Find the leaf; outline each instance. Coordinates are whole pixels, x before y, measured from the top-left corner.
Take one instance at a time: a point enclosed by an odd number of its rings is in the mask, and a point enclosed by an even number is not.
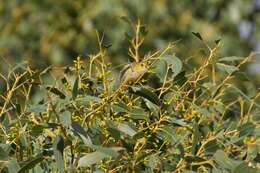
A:
[[[199,126],[196,121],[195,123],[194,121],[193,128],[193,136],[192,147],[191,151],[192,149],[192,154],[195,155],[197,151],[197,147],[200,140],[200,135],[201,135],[199,131]]]
[[[119,123],[121,124],[118,124],[117,129],[118,127],[118,130],[132,137],[137,133],[136,131],[127,124],[123,123]]]
[[[170,122],[174,124],[175,125],[181,126],[184,127],[188,126],[188,122],[184,119],[178,119],[174,117],[169,117]]]
[[[35,114],[36,115],[38,115],[43,112],[46,111],[47,107],[47,105],[43,104],[37,104],[35,105],[30,105],[28,109],[28,112],[31,112]]]
[[[0,148],[0,160],[4,161],[2,160],[8,160],[8,154],[2,147],[1,145]]]
[[[158,62],[153,66],[155,66],[154,69],[156,74],[160,80],[161,83],[164,81],[166,73],[167,73],[167,65],[166,61],[162,60],[158,60]]]
[[[140,33],[143,35],[141,36],[146,36],[148,34],[148,30],[146,26],[141,26],[140,29]]]
[[[59,116],[60,120],[62,125],[67,126],[69,126],[71,123],[71,113],[68,111],[63,111],[65,112],[61,112],[61,114]]]
[[[159,162],[160,164],[160,158],[158,157],[159,153],[157,153],[155,154],[149,155],[148,158],[148,166],[152,169],[150,170],[154,170],[157,166]]]
[[[236,86],[232,85],[231,86],[234,90],[232,91],[236,91],[248,101],[251,102],[251,99],[243,92],[238,88]],[[257,107],[260,108],[260,104],[259,104],[256,102],[252,103]]]
[[[177,75],[176,75],[174,79],[174,83],[175,83],[180,86],[181,86],[187,81],[187,77],[184,75],[186,75],[186,71],[182,71]]]
[[[221,41],[221,39],[218,39],[214,41],[217,46]]]
[[[81,137],[81,138],[86,145],[90,147],[93,145],[91,140],[89,136],[88,135],[88,134],[85,130],[78,122],[74,121],[72,121],[71,125],[73,132],[74,132]]]
[[[143,87],[136,87],[132,86],[128,88],[130,89],[129,91],[134,94],[145,98],[147,99],[153,103],[157,105],[161,102],[160,101],[156,94],[148,89],[147,89]]]
[[[120,19],[130,25],[132,24],[132,22],[130,18],[126,16],[121,16]]]
[[[78,164],[79,167],[88,167],[94,164],[95,164],[100,161],[106,158],[106,157],[110,157],[108,155],[99,151],[97,151],[87,154],[79,159]]]
[[[204,150],[206,154],[210,154],[210,155],[215,153],[219,148],[220,150],[220,147],[216,139],[212,140],[211,140],[207,142],[204,146]]]
[[[78,77],[77,77],[74,83],[72,91],[72,97],[73,99],[77,97],[78,93],[79,79]]]
[[[254,168],[252,168],[248,166],[244,163],[239,164],[234,170],[233,173],[259,173],[260,171],[260,169]]]
[[[228,65],[221,63],[216,63],[217,68],[218,68],[222,71],[226,72],[230,75],[234,73],[234,72],[239,70],[236,66]]]
[[[222,168],[232,171],[233,171],[236,166],[241,163],[241,162],[230,159],[227,154],[223,151],[221,150],[217,150],[215,154],[213,156],[214,161]]]
[[[76,99],[76,101],[78,101],[82,104],[88,104],[92,102],[100,102],[103,100],[98,97],[93,96],[89,95],[87,95]]]
[[[175,145],[178,140],[177,136],[174,134],[174,130],[170,127],[168,126],[164,126],[158,129],[160,133],[157,134],[162,135],[162,137],[163,137],[165,141],[169,142],[173,145]]]
[[[192,34],[202,41],[203,41],[203,39],[200,33],[198,32],[192,32]]]
[[[64,147],[65,147],[64,140],[62,136],[58,136],[55,140],[53,148],[54,150],[54,154],[56,162],[57,168],[59,172],[65,172],[65,168],[63,155]]]
[[[48,87],[50,86],[46,87],[47,90],[58,96],[62,99],[65,99],[66,97],[60,90],[54,87]]]
[[[182,61],[174,55],[168,55],[163,57],[160,59],[166,61],[167,65],[171,70],[173,72],[173,76],[171,77],[174,77],[178,75],[182,70]]]
[[[253,134],[255,127],[255,125],[253,123],[249,122],[246,123],[241,125],[238,129],[239,133],[239,137],[251,135]]]
[[[241,57],[232,56],[230,57],[225,57],[218,59],[218,62],[230,62],[243,60],[245,58]]]
[[[45,127],[46,129],[46,126],[42,125],[38,124],[40,125],[35,125],[31,127],[31,135],[33,136],[37,136],[41,134],[43,131]]]
[[[28,171],[28,170],[33,168],[39,163],[43,161],[44,159],[42,155],[40,155],[36,157],[32,159],[31,159],[25,163],[25,164],[18,172],[18,173],[22,173]]]
[[[14,160],[9,160],[7,165],[8,171],[8,173],[18,173],[18,172],[20,168],[19,164],[18,164],[17,160],[16,160],[12,159]]]
[[[89,153],[79,159],[78,164],[79,167],[88,167],[99,162],[104,159],[110,157],[117,157],[118,155],[118,151],[122,150],[124,148],[116,147],[112,148],[101,148],[95,152]]]

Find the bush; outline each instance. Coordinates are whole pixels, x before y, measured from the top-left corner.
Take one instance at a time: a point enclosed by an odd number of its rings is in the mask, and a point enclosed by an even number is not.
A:
[[[142,59],[139,53],[140,47],[143,43],[146,32],[146,28],[138,22],[133,27],[135,32],[130,38],[129,54],[134,63],[141,63],[145,66],[146,74],[141,74],[135,80],[119,83],[117,70],[107,60],[106,54],[108,50],[102,35],[98,34],[99,51],[83,61],[79,56],[74,62],[74,66],[62,67],[51,66],[45,70],[33,69],[26,63],[20,64],[11,69],[7,75],[1,75],[5,90],[2,94],[0,118],[1,122],[0,167],[2,172],[96,172],[170,172],[174,173],[211,172],[215,173],[226,172],[239,173],[250,172],[254,173],[259,172],[260,145],[259,118],[260,106],[258,101],[260,93],[252,89],[249,94],[236,86],[236,81],[243,82],[247,79],[239,69],[253,58],[253,54],[245,58],[235,57],[220,57],[218,52],[222,43],[217,39],[214,46],[209,46],[203,39],[199,33],[193,33],[204,46],[205,57],[200,67],[189,67],[189,61],[185,62],[174,54],[174,50],[178,45],[178,41],[169,44],[165,49],[148,52]]]

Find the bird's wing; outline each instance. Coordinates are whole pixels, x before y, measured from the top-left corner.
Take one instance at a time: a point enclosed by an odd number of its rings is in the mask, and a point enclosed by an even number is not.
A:
[[[125,73],[131,66],[131,64],[126,64],[128,65],[125,65],[123,69],[120,71],[120,74],[119,77],[121,81]]]

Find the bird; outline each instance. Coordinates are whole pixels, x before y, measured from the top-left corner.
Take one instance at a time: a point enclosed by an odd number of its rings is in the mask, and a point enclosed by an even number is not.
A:
[[[135,62],[128,64],[121,70],[120,74],[120,78],[121,84],[125,85],[128,84],[134,83],[142,77],[148,70],[148,69],[145,63],[143,62]]]

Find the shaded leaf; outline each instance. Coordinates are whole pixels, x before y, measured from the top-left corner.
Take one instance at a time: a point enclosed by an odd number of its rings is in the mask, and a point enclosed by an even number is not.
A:
[[[83,104],[88,104],[92,102],[98,102],[102,101],[102,99],[98,97],[87,95],[76,99],[76,101],[78,101]]]
[[[145,98],[152,102],[153,103],[157,105],[161,102],[160,101],[156,94],[148,89],[147,89],[143,87],[137,87],[131,86],[130,89],[130,93],[132,93]]]
[[[137,133],[134,129],[127,124],[123,123],[119,123],[121,124],[118,124],[117,129],[118,127],[118,130],[132,137]]]
[[[197,151],[197,146],[200,140],[200,135],[201,135],[199,131],[199,126],[196,121],[195,123],[194,121],[193,128],[193,133],[192,148],[192,154],[195,155]]]
[[[69,126],[71,123],[71,113],[68,111],[63,111],[65,112],[61,112],[59,115],[60,119],[62,125],[67,126]]]
[[[74,132],[78,135],[79,135],[86,145],[90,147],[91,146],[93,145],[91,140],[89,136],[88,135],[88,134],[85,130],[78,122],[74,121],[72,121],[71,125],[73,132]]]
[[[203,39],[200,33],[198,32],[192,32],[192,34],[202,41],[203,41]]]
[[[65,172],[65,168],[63,155],[64,147],[65,147],[64,140],[62,136],[58,136],[55,140],[54,147],[53,145],[55,159],[56,161],[57,168],[59,172]]]
[[[60,90],[54,87],[51,87],[50,86],[46,87],[47,90],[58,96],[62,99],[65,99],[66,97]]]
[[[233,171],[236,166],[241,163],[241,162],[230,159],[227,154],[223,151],[221,150],[217,150],[213,157],[214,161],[216,161],[218,165],[222,168],[232,171]]]
[[[104,159],[110,157],[114,157],[118,156],[118,151],[122,150],[122,148],[118,148],[120,147],[116,148],[106,148],[100,149],[94,152],[90,153],[87,154],[79,159],[78,166],[81,167],[88,167],[99,162]]]
[[[239,132],[239,137],[246,136],[253,134],[255,127],[255,125],[253,123],[249,122],[244,124],[243,124],[238,128]]]
[[[233,172],[236,173],[260,173],[260,169],[254,168],[252,168],[248,166],[244,163],[239,164],[236,168],[235,168]]]
[[[20,168],[19,164],[18,164],[17,160],[9,160],[7,164],[8,172],[11,173],[18,173],[18,172]]]
[[[8,154],[4,149],[4,147],[3,149],[1,145],[0,148],[0,160],[4,161],[2,160],[8,160]]]
[[[221,41],[221,39],[218,39],[214,41],[216,45],[217,44],[218,45]]]
[[[214,154],[219,148],[220,150],[220,147],[216,139],[212,140],[211,140],[207,142],[204,146],[204,150],[206,154]]]
[[[42,155],[40,155],[36,157],[32,159],[31,159],[25,163],[25,164],[18,172],[18,173],[22,173],[28,171],[28,170],[33,168],[39,163],[43,161],[44,159]]]
[[[79,78],[77,77],[74,83],[72,91],[72,98],[76,98],[78,94]]]

